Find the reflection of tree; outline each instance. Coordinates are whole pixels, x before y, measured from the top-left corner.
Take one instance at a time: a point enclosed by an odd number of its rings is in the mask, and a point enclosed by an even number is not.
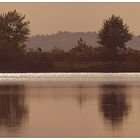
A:
[[[80,106],[80,109],[85,102],[87,98],[88,100],[89,95],[85,93],[84,93],[81,91],[85,88],[81,86],[83,85],[79,85],[79,91],[80,91],[77,95],[77,101]]]
[[[85,102],[86,98],[85,94],[79,93],[77,96],[77,101],[80,106],[81,108],[82,106]]]
[[[100,103],[100,111],[103,112],[104,118],[110,122],[112,126],[114,126],[122,124],[122,122],[124,118],[124,117],[128,115],[128,111],[130,106],[127,101],[126,98],[126,93],[125,95],[124,91],[126,87],[127,86],[121,85],[103,85],[102,87],[103,93],[101,94]]]
[[[0,125],[2,125],[6,127],[17,127],[21,125],[23,120],[27,114],[27,108],[25,106],[25,96],[23,92],[24,92],[24,86],[20,85],[0,85]]]

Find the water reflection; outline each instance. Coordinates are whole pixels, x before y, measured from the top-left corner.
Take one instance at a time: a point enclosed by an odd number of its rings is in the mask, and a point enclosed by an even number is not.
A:
[[[122,125],[123,123],[124,117],[125,119],[128,115],[130,109],[130,105],[128,101],[127,100],[127,95],[125,93],[127,87],[124,85],[112,85],[106,84],[101,86],[102,92],[100,98],[100,110],[103,114],[105,120],[114,128],[115,128]]]
[[[10,128],[13,127],[17,127],[21,126],[22,123],[25,118],[26,118],[27,114],[27,107],[25,105],[25,101],[24,86],[22,85],[0,85],[0,126],[2,127],[6,127]]]
[[[86,100],[87,98],[88,100],[88,94],[83,93],[83,89],[82,85],[79,85],[79,94],[78,92],[76,99],[77,97],[77,101],[81,109],[84,104]]]

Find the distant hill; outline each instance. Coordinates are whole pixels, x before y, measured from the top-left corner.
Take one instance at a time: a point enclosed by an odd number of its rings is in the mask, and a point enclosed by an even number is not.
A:
[[[65,31],[63,32],[61,31],[55,34],[47,35],[36,35],[31,37],[27,43],[26,41],[26,45],[31,48],[35,48],[34,49],[38,47],[42,48],[43,51],[49,51],[55,47],[55,46],[59,48],[63,49],[67,51],[69,50],[77,44],[77,40],[81,37],[87,44],[92,46],[95,47],[99,46],[98,42],[97,44],[98,38],[97,33],[95,32],[69,32]],[[134,36],[132,40],[127,43],[127,47],[131,47],[129,48],[140,50],[140,37],[136,36]]]

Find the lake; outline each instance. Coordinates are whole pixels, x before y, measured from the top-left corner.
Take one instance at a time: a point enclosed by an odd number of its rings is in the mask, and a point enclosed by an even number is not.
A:
[[[29,73],[1,73],[0,76],[0,137],[140,137],[140,73],[35,73],[37,74]]]

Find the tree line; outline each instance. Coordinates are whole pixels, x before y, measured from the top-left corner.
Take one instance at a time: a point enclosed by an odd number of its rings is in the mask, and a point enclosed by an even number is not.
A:
[[[27,41],[30,36],[29,21],[25,21],[25,15],[22,15],[15,10],[7,13],[0,14],[0,72],[78,72],[84,71],[93,72],[97,71],[102,72],[138,71],[140,71],[140,66],[139,62],[140,58],[140,51],[135,50],[130,48],[126,48],[126,43],[132,39],[133,34],[129,30],[128,24],[124,24],[123,20],[118,16],[113,15],[108,19],[103,21],[103,26],[98,33],[99,42],[100,46],[96,47],[91,46],[87,45],[85,41],[81,38],[78,40],[76,45],[72,47],[72,49],[66,52],[65,50],[55,47],[50,51],[44,51],[40,48],[33,49],[29,48],[25,45],[25,41]]]

